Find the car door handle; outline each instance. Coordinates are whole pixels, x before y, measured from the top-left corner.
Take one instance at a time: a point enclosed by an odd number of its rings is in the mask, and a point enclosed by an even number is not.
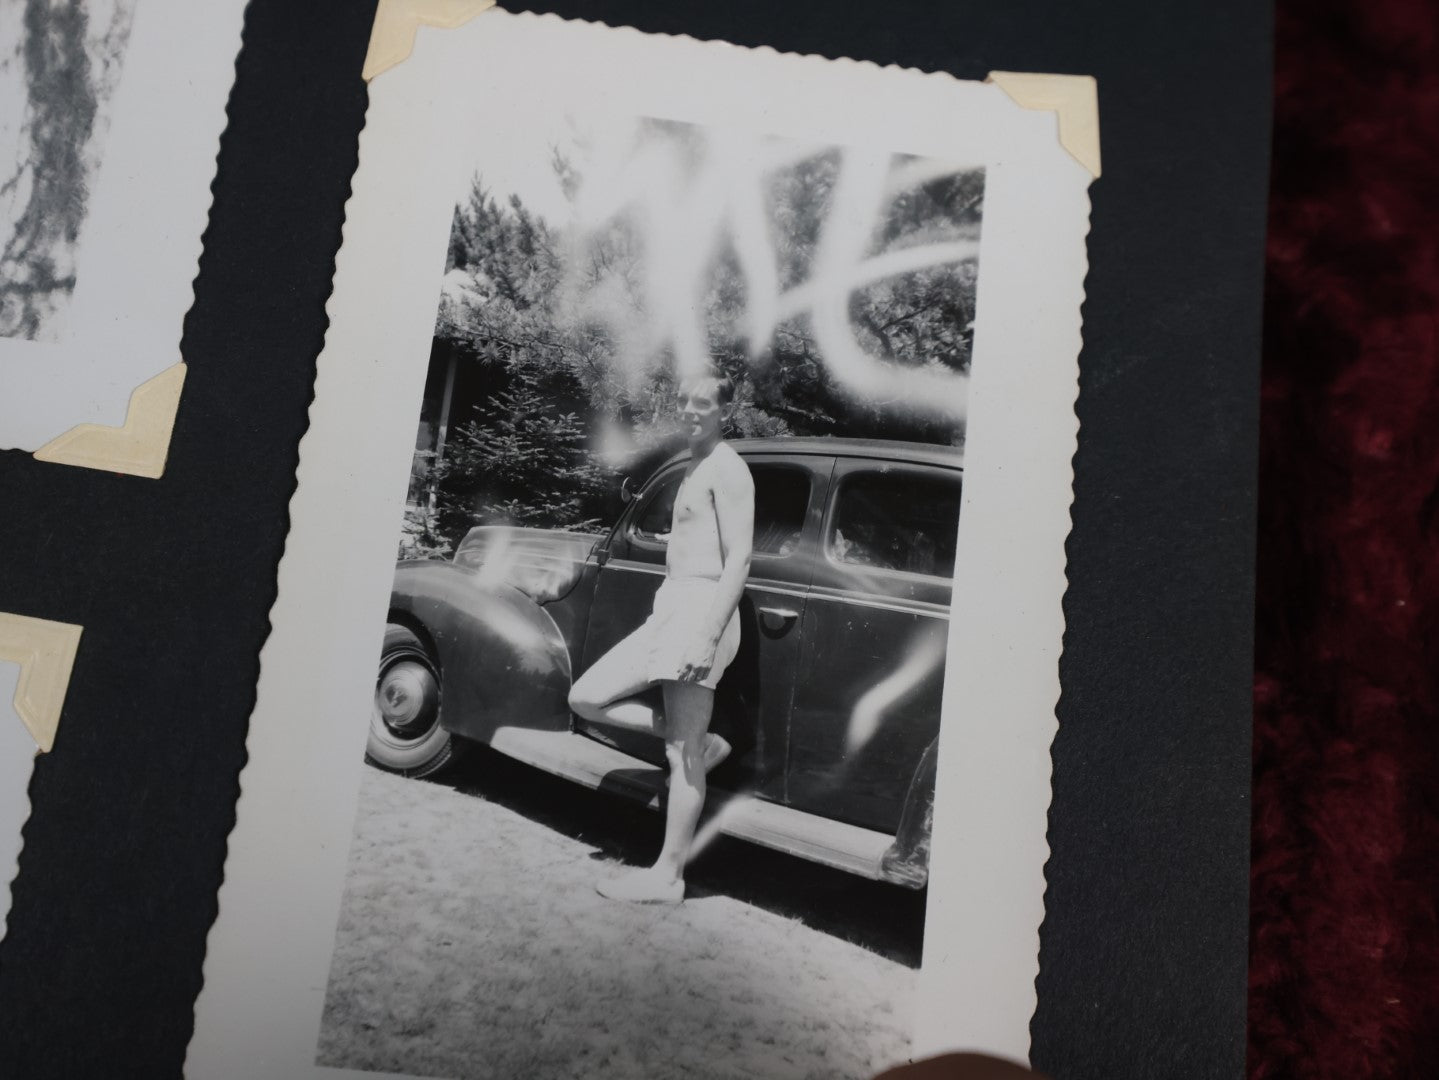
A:
[[[772,632],[776,632],[786,629],[797,620],[799,613],[792,609],[773,607],[760,607],[758,610],[765,629]]]

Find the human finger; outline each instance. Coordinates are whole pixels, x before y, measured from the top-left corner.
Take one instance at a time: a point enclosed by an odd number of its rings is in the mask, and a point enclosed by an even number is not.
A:
[[[968,1053],[956,1053],[922,1060],[888,1070],[878,1076],[874,1080],[1046,1080],[1042,1075],[1019,1064],[982,1054]]]

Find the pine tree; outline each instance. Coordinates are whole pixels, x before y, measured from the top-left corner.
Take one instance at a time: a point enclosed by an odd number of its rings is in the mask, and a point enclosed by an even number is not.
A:
[[[556,395],[535,373],[520,370],[513,384],[476,409],[476,416],[454,431],[438,483],[440,531],[457,537],[474,524],[512,524],[571,529],[593,528],[601,523],[596,511],[603,509],[613,476],[590,453],[586,428],[577,412],[556,410]]]

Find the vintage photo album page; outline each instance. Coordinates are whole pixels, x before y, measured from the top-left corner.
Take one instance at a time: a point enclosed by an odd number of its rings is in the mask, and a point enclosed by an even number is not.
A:
[[[75,0],[65,3],[0,0],[0,451],[22,450],[46,462],[153,478],[162,474],[185,371],[179,348],[184,316],[190,307],[245,7],[244,0],[215,0],[202,6],[181,0]],[[0,611],[0,937],[4,933],[24,825],[31,811],[28,790],[35,755],[52,746],[82,629],[70,611]]]
[[[456,29],[422,29],[408,58],[374,76],[292,516],[186,1072],[207,1077],[855,1077],[952,1047],[1027,1057],[1041,923],[1080,330],[1095,130],[1093,81],[996,76],[988,83],[489,10]]]

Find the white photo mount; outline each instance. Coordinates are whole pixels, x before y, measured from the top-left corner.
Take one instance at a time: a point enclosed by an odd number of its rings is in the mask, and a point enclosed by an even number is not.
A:
[[[412,57],[373,82],[307,435],[248,743],[249,755],[186,1068],[193,1078],[373,1076],[313,1064],[362,771],[365,727],[393,569],[398,509],[407,482],[450,221],[476,144],[502,153],[507,132],[537,111],[592,107],[983,164],[986,198],[964,488],[952,609],[924,959],[913,1016],[913,1057],[959,1048],[1027,1058],[1044,900],[1047,822],[1071,489],[1089,184],[1098,171],[1097,138],[1076,154],[1061,141],[1061,129],[1098,131],[1082,111],[1026,108],[1001,87],[856,62],[800,57],[493,10],[448,31],[421,30]],[[1066,92],[1093,103],[1093,81],[1080,79]],[[508,90],[530,87],[521,109]]]
[[[163,472],[185,372],[179,348],[184,318],[191,304],[227,102],[241,39],[245,0],[198,5],[180,0],[136,0],[132,27],[109,108],[111,117],[77,244],[74,290],[61,327],[45,341],[0,336],[0,448],[32,451],[43,461],[155,478]]]

